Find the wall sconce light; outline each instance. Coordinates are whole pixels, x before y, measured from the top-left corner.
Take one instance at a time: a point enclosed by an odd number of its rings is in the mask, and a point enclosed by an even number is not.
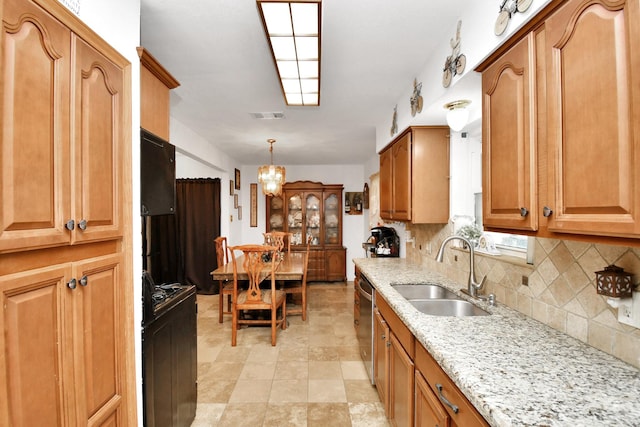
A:
[[[458,132],[458,131],[462,130],[467,123],[469,115],[469,110],[465,108],[472,102],[469,100],[457,100],[444,105],[444,108],[448,110],[446,116],[447,123],[451,130]]]

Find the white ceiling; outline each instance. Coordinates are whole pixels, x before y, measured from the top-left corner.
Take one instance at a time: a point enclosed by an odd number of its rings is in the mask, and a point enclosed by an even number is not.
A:
[[[391,120],[394,106],[429,60],[429,54],[454,28],[462,6],[467,0],[324,0],[322,7],[321,95],[319,107],[289,107],[285,104],[254,0],[141,0],[141,43],[182,85],[172,91],[171,115],[215,146],[242,164],[258,164],[269,162],[267,138],[275,138],[274,162],[287,165],[352,164],[365,163],[375,152],[375,125]],[[285,120],[256,120],[249,114],[258,112],[284,112]]]

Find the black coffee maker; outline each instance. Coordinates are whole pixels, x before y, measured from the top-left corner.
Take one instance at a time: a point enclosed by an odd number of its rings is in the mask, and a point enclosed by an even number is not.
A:
[[[372,257],[399,257],[399,238],[394,228],[389,227],[379,226],[371,229],[371,235],[367,242],[371,244],[369,248],[371,258]]]

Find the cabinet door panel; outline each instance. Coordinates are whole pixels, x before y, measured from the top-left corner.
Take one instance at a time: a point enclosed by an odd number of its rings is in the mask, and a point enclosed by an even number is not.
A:
[[[122,179],[122,153],[119,147],[124,137],[123,71],[96,50],[78,38],[73,37],[76,52],[74,68],[75,96],[74,95],[75,123],[72,136],[75,159],[73,175],[76,222],[86,221],[86,230],[79,229],[75,236],[75,240],[80,241],[103,239],[121,235],[120,213],[122,209],[119,190]]]
[[[449,418],[447,413],[443,408],[437,397],[431,389],[422,375],[416,369],[415,376],[415,415],[415,427],[450,427]]]
[[[69,425],[68,413],[65,408],[72,396],[64,396],[62,385],[70,378],[63,370],[74,365],[67,359],[70,350],[68,338],[64,333],[66,326],[63,320],[65,307],[62,303],[66,290],[66,278],[70,277],[70,268],[53,267],[44,269],[0,277],[0,290],[2,298],[3,315],[0,319],[0,330],[5,331],[0,336],[0,385],[0,425],[27,426],[45,425],[56,426]]]
[[[640,234],[640,179],[637,166],[640,160],[640,116],[636,107],[640,101],[640,57],[639,53],[640,15],[637,1],[610,3],[606,1],[585,3],[571,0],[546,22],[548,50],[547,65],[549,128],[551,190],[555,190],[551,198],[556,202],[547,227],[554,231],[609,235]]]
[[[536,139],[535,130],[534,50],[533,32],[516,45],[483,73],[483,148],[483,224],[490,227],[496,227],[529,230],[536,230],[538,226],[537,219]],[[525,208],[528,212],[525,216],[521,214],[521,208]]]
[[[379,158],[380,164],[379,180],[380,192],[380,212],[381,218],[388,219],[392,219],[393,203],[393,177],[392,154],[392,149],[388,149],[381,153]]]
[[[29,2],[13,0],[4,2],[2,53],[2,137],[0,141],[1,190],[0,211],[0,251],[56,245],[69,242],[70,236],[64,225],[71,215],[68,192],[69,180],[68,170],[69,156],[69,121],[70,31],[49,15]]]
[[[407,133],[403,138],[394,144],[392,148],[393,170],[393,211],[392,218],[398,220],[411,220],[411,214],[411,133]]]
[[[78,263],[74,269],[74,275],[80,283],[73,293],[75,352],[74,366],[85,368],[79,370],[76,379],[76,390],[78,390],[78,422],[80,426],[87,423],[102,422],[106,417],[115,416],[119,421],[121,417],[122,391],[124,379],[120,373],[124,365],[124,338],[120,324],[124,314],[122,308],[122,273],[121,269],[122,259],[121,255],[111,255]],[[82,278],[86,278],[86,285],[82,285]]]
[[[450,203],[449,194],[450,165],[449,156],[449,128],[442,128],[434,127],[429,129],[417,128],[412,130],[412,162],[411,167],[413,179],[412,178],[411,217],[412,223],[447,223],[449,219],[449,207]]]
[[[385,408],[385,411],[388,417],[390,416],[389,411],[388,388],[389,374],[389,339],[390,331],[388,325],[377,309],[374,313],[373,348],[374,379],[380,400]]]
[[[342,192],[325,192],[323,204],[324,210],[324,241],[325,245],[337,245],[342,243],[342,230],[340,217],[342,216],[341,197]]]
[[[394,334],[392,332],[390,336],[389,367],[389,415],[392,425],[399,426],[413,426],[414,404],[414,363],[404,349]]]
[[[326,264],[326,281],[342,281],[346,280],[346,249],[342,248],[343,249],[330,249],[325,250]]]

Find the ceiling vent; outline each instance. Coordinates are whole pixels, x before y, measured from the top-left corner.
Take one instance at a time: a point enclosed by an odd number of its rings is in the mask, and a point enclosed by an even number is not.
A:
[[[249,113],[254,119],[265,120],[273,120],[284,119],[285,117],[284,113],[282,112],[257,112],[253,113]]]

